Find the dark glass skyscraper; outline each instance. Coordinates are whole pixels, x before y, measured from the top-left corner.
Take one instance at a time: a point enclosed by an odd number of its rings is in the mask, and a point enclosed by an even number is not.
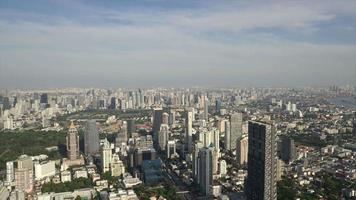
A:
[[[245,185],[245,193],[248,200],[277,200],[276,174],[277,164],[276,145],[275,134],[274,126],[270,124],[260,122],[256,122],[250,121],[248,125],[248,174],[247,179]]]
[[[44,93],[40,95],[40,103],[43,104],[48,104],[48,97],[47,93]]]
[[[284,136],[281,141],[281,159],[286,163],[292,162],[294,160],[295,156],[295,147],[294,140],[288,137]]]
[[[96,122],[95,120],[88,120],[87,122],[85,131],[84,136],[84,151],[87,156],[92,155],[99,153],[99,135],[97,127]]]

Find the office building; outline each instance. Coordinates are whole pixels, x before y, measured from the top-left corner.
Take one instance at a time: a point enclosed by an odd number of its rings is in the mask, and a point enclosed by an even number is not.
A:
[[[242,136],[242,113],[235,113],[230,116],[230,144],[229,144],[231,148],[235,148],[237,146],[235,146],[237,139],[241,138]]]
[[[112,161],[110,166],[111,176],[116,177],[120,176],[125,173],[125,167],[123,163],[120,159],[118,155],[116,154],[114,154],[112,158]]]
[[[84,152],[87,156],[91,155],[95,155],[99,153],[100,152],[99,135],[97,125],[95,120],[88,120],[86,124],[86,126],[84,134]]]
[[[225,139],[224,137],[225,149],[227,150],[231,150],[231,134],[230,121],[225,121]]]
[[[237,140],[236,151],[236,155],[237,161],[240,166],[243,165],[247,164],[248,158],[248,137],[244,137]]]
[[[169,138],[169,125],[167,124],[162,124],[160,128],[160,130],[158,134],[158,141],[159,149],[163,151],[166,150],[166,146]]]
[[[281,139],[281,147],[280,152],[281,158],[285,163],[289,163],[293,161],[295,158],[296,153],[294,141],[293,139],[286,136],[283,136]]]
[[[211,195],[210,189],[212,185],[213,177],[212,165],[213,165],[213,155],[212,149],[208,148],[201,148],[200,150],[199,148],[198,159],[198,177],[197,175],[198,180],[197,181],[202,192],[207,196]]]
[[[190,111],[187,111],[185,121],[186,124],[185,125],[186,139],[186,143],[188,151],[188,153],[191,153],[192,151],[192,131],[193,117],[193,113],[190,109]]]
[[[22,190],[28,193],[32,192],[33,188],[33,165],[32,158],[28,156],[24,155],[21,155],[17,161],[17,167],[15,170],[15,189]]]
[[[276,184],[277,166],[276,143],[275,136],[275,130],[273,125],[265,123],[259,122],[250,121],[248,125],[248,174],[247,179],[245,185],[245,192],[247,199],[252,200],[277,200],[277,188]]]
[[[75,126],[73,121],[72,121],[70,126],[68,132],[66,139],[67,145],[67,154],[69,159],[72,160],[76,160],[80,158],[79,149],[79,137],[78,132]]]
[[[54,176],[56,172],[55,166],[55,162],[53,161],[45,161],[47,162],[37,163],[34,165],[35,171],[35,178],[36,180],[40,180],[45,179],[45,178]]]
[[[110,166],[112,158],[112,149],[110,144],[108,140],[106,139],[105,139],[102,145],[101,150],[102,166],[102,170],[104,173],[110,170]]]

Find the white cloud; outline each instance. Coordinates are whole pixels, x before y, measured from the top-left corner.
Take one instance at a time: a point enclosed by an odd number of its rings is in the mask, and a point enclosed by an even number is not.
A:
[[[157,16],[144,12],[139,15],[129,13],[106,12],[105,17],[133,22],[126,24],[112,24],[84,25],[76,21],[61,18],[53,25],[24,21],[10,23],[4,20],[0,21],[0,58],[0,85],[22,85],[26,82],[41,83],[53,80],[55,84],[93,84],[93,80],[103,85],[121,84],[136,85],[158,84],[166,85],[207,84],[213,85],[244,84],[282,84],[286,85],[301,84],[324,84],[356,82],[352,72],[356,72],[356,46],[351,44],[315,44],[304,42],[282,40],[275,35],[259,34],[257,42],[237,43],[230,43],[219,40],[210,40],[202,36],[204,31],[228,31],[237,32],[236,37],[245,36],[240,30],[259,28],[288,28],[303,31],[315,28],[312,23],[334,19],[336,14],[326,9],[314,9],[300,5],[274,5],[267,7],[228,9],[222,11],[200,10],[196,13],[185,11],[162,13]],[[103,11],[92,14],[100,18]],[[221,39],[226,36],[222,34]]]

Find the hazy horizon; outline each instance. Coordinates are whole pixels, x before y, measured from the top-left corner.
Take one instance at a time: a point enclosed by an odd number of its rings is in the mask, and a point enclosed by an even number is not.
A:
[[[0,88],[51,88],[78,87],[133,88],[162,86],[167,87],[268,87],[350,85],[356,85],[356,1],[292,1],[256,1],[252,2],[212,1],[172,1],[158,0],[136,1],[75,1],[63,0],[8,1],[0,0]]]

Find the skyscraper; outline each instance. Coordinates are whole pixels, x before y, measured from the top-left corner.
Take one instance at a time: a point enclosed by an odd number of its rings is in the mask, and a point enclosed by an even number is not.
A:
[[[75,160],[79,159],[79,139],[78,132],[75,126],[73,121],[72,121],[70,126],[68,132],[66,139],[67,143],[67,154],[69,159],[71,160]]]
[[[226,121],[225,124],[225,149],[227,150],[231,150],[231,132],[230,121]]]
[[[169,114],[165,112],[162,114],[162,122],[160,123],[165,124],[169,124]]]
[[[84,134],[84,152],[87,156],[92,155],[99,153],[99,135],[97,127],[96,122],[95,120],[88,120],[86,124],[86,128]]]
[[[162,116],[163,112],[162,108],[154,108],[153,111],[153,125],[152,129],[153,133],[153,137],[155,144],[158,140],[158,132],[159,132],[162,121]]]
[[[48,104],[48,94],[46,93],[44,93],[40,95],[40,103],[43,104]]]
[[[283,136],[281,142],[281,150],[280,155],[281,153],[281,159],[286,163],[292,162],[294,160],[295,156],[295,147],[294,140],[286,136]]]
[[[168,124],[162,124],[160,128],[160,130],[158,136],[158,144],[160,149],[164,151],[165,149],[166,151],[166,147],[169,137],[169,128]]]
[[[197,181],[199,185],[201,190],[206,196],[210,195],[210,188],[212,184],[213,178],[213,172],[212,168],[213,162],[213,155],[212,149],[208,148],[202,148],[199,150],[198,157],[198,179]]]
[[[203,115],[205,115],[202,117],[206,120],[208,120],[209,112],[209,101],[207,97],[205,98],[204,107],[204,111]]]
[[[242,137],[242,113],[235,113],[230,116],[230,148],[235,148],[236,146],[235,147],[237,140],[238,139]]]
[[[260,122],[256,122],[250,121],[248,125],[248,174],[247,179],[245,185],[245,192],[248,200],[276,200],[277,198],[276,184],[277,166],[275,131],[273,125],[265,123]]]
[[[112,158],[112,149],[111,149],[109,141],[106,138],[101,148],[102,167],[102,170],[104,173],[110,170],[110,166]]]
[[[133,134],[136,130],[135,120],[134,119],[130,119],[128,120],[127,121],[127,127],[128,137],[131,138],[132,136],[132,132]]]
[[[126,144],[128,139],[128,125],[126,121],[124,121],[123,120],[121,129],[118,133],[116,139],[116,147],[118,147],[122,148],[124,143],[125,144]]]
[[[188,153],[191,153],[192,151],[192,130],[193,116],[193,112],[189,110],[188,112],[187,110],[185,122],[186,124],[185,130],[186,134],[186,144],[188,148]]]
[[[246,164],[248,160],[248,137],[244,137],[237,140],[236,152],[236,156],[238,164],[241,165]]]
[[[33,189],[33,165],[32,158],[26,155],[21,155],[17,161],[17,168],[15,171],[15,188],[19,190],[22,190],[28,193],[32,191]]]

